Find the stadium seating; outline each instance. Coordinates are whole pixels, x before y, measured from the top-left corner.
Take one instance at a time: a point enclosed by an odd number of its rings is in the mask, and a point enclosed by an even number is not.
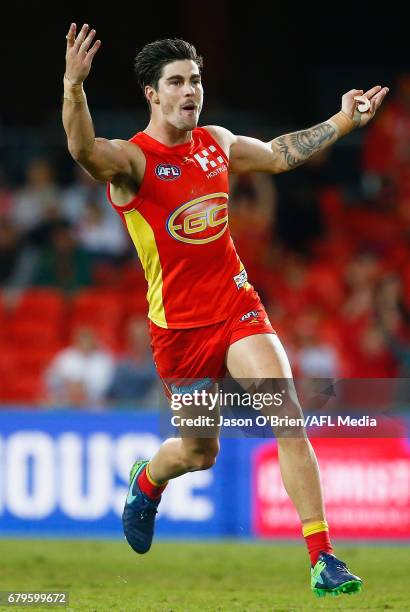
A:
[[[0,298],[0,400],[4,402],[20,403],[25,401],[30,402],[40,399],[43,393],[42,380],[45,369],[57,352],[68,345],[74,331],[82,325],[94,330],[102,346],[115,354],[120,352],[123,348],[124,331],[128,321],[134,314],[145,316],[147,311],[145,291],[136,291],[136,285],[140,286],[144,281],[140,271],[134,274],[128,268],[118,288],[100,286],[79,291],[73,296],[68,297],[58,290],[38,288],[25,291],[12,309],[7,309]]]

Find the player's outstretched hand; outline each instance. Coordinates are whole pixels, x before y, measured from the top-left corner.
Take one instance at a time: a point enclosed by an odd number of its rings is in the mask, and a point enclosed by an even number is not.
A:
[[[90,71],[93,59],[101,44],[101,40],[96,40],[91,48],[90,47],[96,33],[95,29],[89,30],[89,24],[84,24],[76,38],[76,24],[72,23],[67,34],[66,65],[65,76],[72,84],[77,85],[82,83],[86,78]]]
[[[362,127],[368,123],[374,116],[383,101],[389,90],[388,88],[378,85],[373,87],[366,92],[354,89],[346,93],[342,97],[342,109],[355,123],[357,127]]]

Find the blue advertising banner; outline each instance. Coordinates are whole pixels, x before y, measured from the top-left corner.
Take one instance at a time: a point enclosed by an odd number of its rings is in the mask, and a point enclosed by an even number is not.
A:
[[[159,416],[155,413],[139,413],[123,412],[101,413],[10,411],[0,411],[0,534],[4,536],[18,534],[28,536],[38,534],[62,536],[71,535],[87,537],[98,536],[122,536],[121,515],[126,496],[129,470],[136,458],[150,458],[162,442],[159,433]],[[175,480],[163,496],[155,533],[169,537],[210,536],[249,535],[249,471],[238,475],[237,464],[238,447],[243,440],[224,440],[222,453],[214,469],[188,474]]]
[[[32,411],[1,410],[0,415],[0,536],[122,537],[121,515],[126,496],[129,470],[136,458],[150,458],[161,444],[159,413],[120,411],[106,413],[67,411]],[[214,469],[191,473],[174,480],[163,495],[156,527],[156,535],[171,538],[208,537],[250,537],[300,538],[300,523],[281,481],[276,442],[272,439],[242,437],[221,439],[221,451]],[[410,539],[410,444],[407,438],[344,439],[311,440],[319,460],[332,533],[341,538]],[[369,524],[369,513],[375,516]]]

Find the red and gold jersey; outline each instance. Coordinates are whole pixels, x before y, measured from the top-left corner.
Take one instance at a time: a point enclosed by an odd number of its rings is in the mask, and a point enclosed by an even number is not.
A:
[[[109,184],[107,191],[110,202],[122,217],[137,250],[148,284],[149,319],[162,328],[180,329],[204,326],[225,320],[229,315],[229,310],[239,291],[247,290],[250,286],[247,282],[246,272],[235,250],[228,227],[228,160],[222,149],[205,128],[195,128],[190,143],[168,147],[142,132],[138,133],[129,141],[136,143],[144,153],[146,160],[145,174],[138,193],[132,201],[125,206],[117,206],[111,201]]]

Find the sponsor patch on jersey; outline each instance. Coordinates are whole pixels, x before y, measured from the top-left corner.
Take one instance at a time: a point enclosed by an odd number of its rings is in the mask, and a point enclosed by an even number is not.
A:
[[[156,176],[162,180],[169,181],[175,180],[181,177],[182,172],[181,168],[175,165],[167,164],[158,164],[155,169]]]
[[[238,289],[239,289],[243,288],[246,284],[248,279],[246,270],[244,268],[240,273],[233,277]]]
[[[240,316],[240,321],[245,321],[251,318],[251,317],[258,318],[259,316],[259,311],[253,310],[252,310],[248,312],[241,317]]]
[[[175,240],[190,244],[205,244],[214,241],[221,237],[228,227],[228,195],[221,192],[204,195],[181,205],[171,213],[167,220],[166,226],[168,232]]]

